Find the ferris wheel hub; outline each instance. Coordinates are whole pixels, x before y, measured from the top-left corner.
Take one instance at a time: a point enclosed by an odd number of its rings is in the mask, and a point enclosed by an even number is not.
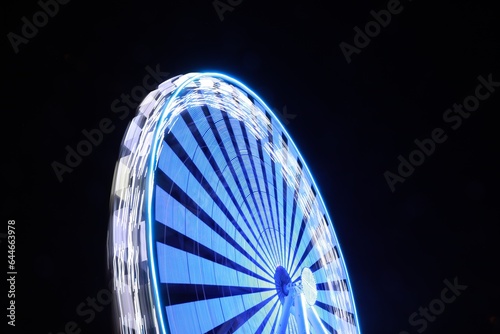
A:
[[[289,291],[289,284],[291,284],[291,279],[287,271],[284,267],[280,266],[279,265],[276,269],[274,276],[276,289],[277,289],[277,293],[280,300],[283,305],[286,296],[288,295]]]

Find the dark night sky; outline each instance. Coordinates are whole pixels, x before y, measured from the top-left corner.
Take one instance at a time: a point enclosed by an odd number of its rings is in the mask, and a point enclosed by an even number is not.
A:
[[[220,20],[211,1],[116,1],[103,4],[75,0],[60,6],[57,13],[14,50],[8,33],[22,35],[23,17],[32,23],[34,14],[42,9],[34,0],[2,3],[4,42],[4,127],[6,203],[1,233],[5,233],[7,219],[16,219],[16,330],[11,333],[60,333],[68,322],[74,321],[82,333],[111,333],[111,309],[106,305],[88,324],[76,311],[78,305],[107,287],[106,247],[111,183],[120,142],[133,113],[121,121],[111,110],[111,103],[142,83],[148,66],[173,75],[210,70],[231,74],[254,90],[270,106],[297,116],[285,125],[311,170],[333,219],[350,274],[362,330],[366,334],[415,333],[420,327],[409,324],[410,315],[439,297],[447,279],[467,286],[466,290],[428,325],[424,333],[500,333],[500,280],[497,273],[499,258],[499,122],[500,85],[455,129],[442,118],[447,110],[475,93],[479,75],[500,83],[500,21],[491,1],[401,1],[399,13],[347,62],[340,48],[341,41],[354,45],[355,26],[363,29],[373,18],[369,12],[385,9],[390,1],[288,2],[243,1]],[[102,118],[110,118],[115,127],[88,156],[59,182],[51,166],[54,161],[64,162],[67,145],[74,148],[84,137],[81,130],[97,128]],[[447,138],[392,192],[383,174],[387,171],[398,173],[399,155],[407,158],[417,147],[414,140],[427,140],[435,128],[442,128]],[[6,254],[6,240],[2,238],[2,253]]]

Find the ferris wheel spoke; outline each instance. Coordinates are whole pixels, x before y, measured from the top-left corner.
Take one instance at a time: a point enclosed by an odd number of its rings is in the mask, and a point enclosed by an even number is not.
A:
[[[267,143],[263,143],[267,146],[266,154],[263,155],[270,161],[272,171],[271,176],[273,181],[274,195],[276,199],[276,212],[279,231],[284,237],[280,239],[280,243],[283,254],[282,265],[287,265],[286,250],[287,230],[286,232],[287,223],[286,225],[287,209],[288,205],[287,200],[288,185],[282,173],[283,169],[281,164],[267,152],[271,148],[276,148],[276,151],[283,150],[283,140],[287,141],[286,137],[283,132],[276,130],[280,127],[275,124],[276,123],[271,114],[266,111],[265,114],[269,123],[267,131],[268,132]],[[262,145],[262,141],[259,140],[259,147],[260,151],[263,151]],[[281,201],[279,200],[281,195]],[[283,231],[281,233],[281,227]]]
[[[271,328],[270,333],[275,333],[275,329],[276,329],[278,324],[279,314],[278,309],[280,308],[277,308],[273,316],[272,317],[274,318],[273,323]]]
[[[202,106],[202,110],[206,117],[206,119],[224,158],[234,180],[243,198],[246,197],[243,191],[244,188],[235,170],[232,162],[220,133],[213,119],[211,116],[210,109],[206,106]],[[261,211],[257,209],[259,207],[256,200],[248,179],[248,175],[246,170],[240,161],[240,166],[244,175],[245,180],[250,193],[251,198],[256,210],[253,212],[249,206],[249,210],[255,215],[251,215],[254,219],[255,226],[258,227],[257,221],[261,221],[260,228],[264,230],[263,220],[261,215]],[[219,112],[223,115],[220,117],[224,117],[225,112]],[[272,266],[269,268],[272,270]],[[269,239],[268,242],[270,244]]]
[[[280,242],[281,238],[279,236],[280,228],[275,219],[275,214],[274,210],[275,206],[272,205],[271,194],[269,188],[268,173],[262,148],[261,140],[248,135],[244,123],[240,121],[240,130],[243,136],[246,149],[249,153],[250,160],[256,184],[258,185],[259,192],[262,187],[260,184],[262,181],[263,187],[262,191],[266,194],[267,205],[266,212],[270,219],[270,226],[269,221],[267,217],[268,226],[275,231],[272,239],[273,239],[279,263],[281,261],[282,253]],[[258,157],[253,152],[253,148],[251,148],[256,146]],[[264,201],[261,197],[262,204],[264,208]],[[277,199],[275,198],[274,202],[276,203]],[[276,229],[278,230],[278,234],[276,234]],[[252,141],[252,144],[249,142]]]
[[[257,238],[257,244],[261,245],[261,249],[265,249],[263,254],[267,259],[266,264],[271,272],[273,272],[275,266],[276,258],[275,256],[276,254],[273,248],[269,244],[269,236],[264,232],[268,229],[260,225],[256,227],[259,229],[259,235]],[[250,208],[251,212],[253,212],[260,209],[257,207],[252,207],[250,203]],[[258,192],[254,192],[248,195],[247,198],[253,196]],[[248,204],[248,199],[247,202]]]
[[[281,206],[278,196],[275,174],[275,166],[273,161],[265,156],[263,152],[261,140],[257,140],[258,150],[262,174],[264,178],[269,208],[276,242],[279,253],[279,264],[285,264],[285,254],[283,242],[284,242],[284,235],[282,232],[281,223],[279,216],[279,211],[278,207]],[[265,161],[269,159],[270,161]]]
[[[207,248],[216,254],[221,254],[245,268],[258,274],[267,278],[270,274],[257,266],[258,256],[252,256],[252,260],[243,256],[239,256],[240,253],[230,243],[215,232],[198,217],[188,211],[183,207],[177,208],[179,205],[171,206],[178,203],[171,199],[169,194],[164,193],[161,189],[158,189],[156,194],[157,200],[167,204],[164,209],[158,207],[154,235],[159,242],[168,244],[179,249],[195,254],[202,252]],[[246,249],[249,249],[242,240],[237,239],[235,241]],[[187,226],[175,222],[174,218],[184,222],[190,222]],[[166,258],[169,263],[174,261],[176,257],[172,256],[172,260]],[[218,256],[209,254],[204,256],[210,258]],[[174,212],[170,215],[166,215],[166,210]],[[193,269],[190,270],[192,274]],[[198,246],[199,243],[202,247]]]
[[[311,239],[302,253],[302,255],[299,261],[295,264],[294,264],[296,256],[299,251],[306,228],[307,221],[307,217],[303,217],[303,218],[301,222],[299,233],[297,237],[296,244],[295,246],[291,263],[292,271],[291,277],[294,277],[296,273],[303,261],[307,256],[314,245],[313,240]]]
[[[290,251],[288,248],[287,242],[291,236],[291,229],[287,227],[289,220],[289,206],[292,206],[296,203],[289,204],[294,201],[288,201],[289,183],[285,173],[288,156],[285,152],[288,152],[286,136],[282,132],[278,132],[273,125],[273,121],[271,115],[266,112],[266,117],[269,122],[267,130],[267,142],[262,142],[262,140],[258,139],[259,149],[259,154],[263,154],[265,161],[269,160],[271,167],[269,178],[273,180],[273,185],[276,210],[276,216],[278,232],[277,232],[279,247],[282,254],[280,261],[281,265],[288,267],[288,260]],[[295,218],[293,214],[292,220]]]
[[[201,208],[176,184],[165,174],[160,170],[158,174],[158,183],[162,189],[170,189],[171,196],[179,202],[183,203],[184,207],[192,213],[199,217],[199,219],[229,243],[237,250],[251,261],[262,270],[266,272],[271,276],[265,268],[260,264],[239,244],[223,229]]]
[[[255,334],[267,333],[271,333],[275,332],[271,330],[266,330],[264,333],[264,330],[270,326],[270,322],[269,321],[277,309],[278,303],[279,305],[279,300],[277,299],[274,303],[271,308],[267,313],[266,315],[257,329],[256,328]]]
[[[161,293],[169,297],[165,302],[165,306],[170,306],[179,304],[197,302],[212,299],[218,299],[242,295],[248,295],[262,293],[260,292],[274,291],[274,288],[249,287],[243,286],[212,285],[206,284],[195,284],[173,283],[161,283],[160,288]]]
[[[277,303],[279,303],[278,298],[275,297],[257,312],[253,315],[241,326],[233,333],[237,334],[256,333],[259,327],[263,325],[264,333],[270,333],[268,324],[266,319],[270,318],[274,312],[276,308]]]
[[[292,242],[295,229],[295,217],[296,213],[299,194],[299,190],[302,179],[302,165],[299,158],[297,158],[297,164],[299,168],[299,172],[296,173],[294,181],[294,189],[293,202],[291,218],[290,223],[290,234],[288,248],[288,259],[287,263],[289,268],[293,262],[290,258],[293,249],[292,246]]]
[[[266,264],[271,272],[274,270],[276,259],[276,252],[274,248],[273,248],[269,239],[269,235],[264,232],[268,229],[263,223],[256,225],[259,235],[257,238],[257,242],[265,251],[263,255],[266,256],[267,260]],[[249,205],[250,214],[252,215],[255,212],[259,211],[264,210],[265,207],[259,206],[257,202],[253,201],[249,201],[248,198],[262,197],[262,194],[257,191],[254,191],[247,195],[246,201]],[[257,218],[258,222],[261,219]]]
[[[316,285],[317,290],[326,291],[324,290],[339,291],[349,291],[349,288],[346,279],[342,279],[338,280],[318,283]]]
[[[299,268],[301,268],[301,267],[305,260],[310,254],[311,250],[313,250],[317,243],[317,239],[316,241],[314,238],[310,239],[302,254],[301,258],[300,258],[292,271],[291,277],[292,276],[293,278]],[[299,247],[299,241],[297,241],[297,245],[296,248],[298,251]],[[320,261],[322,257],[318,260],[319,261]],[[302,233],[300,236],[302,237]],[[294,257],[295,259],[295,254]],[[315,265],[314,263],[313,266]]]
[[[302,265],[305,259],[309,257],[310,252],[314,249],[323,248],[328,245],[327,240],[328,240],[327,236],[326,227],[327,229],[326,219],[324,219],[325,223],[324,224],[320,222],[316,228],[308,233],[310,237],[309,241],[304,249],[300,258],[292,271],[292,276],[294,276],[296,272]],[[306,228],[307,220],[304,218],[302,222],[299,234],[300,234],[300,238],[297,239],[297,243],[295,249],[294,256],[294,260],[300,249],[300,244],[304,232]],[[324,255],[320,257],[320,260],[323,259],[325,263],[329,263],[333,261],[332,257],[336,256],[334,255],[331,249]],[[335,245],[333,251],[337,251],[336,246]],[[320,247],[318,247],[318,243],[320,243]],[[335,255],[338,257],[338,254]]]
[[[318,270],[323,268],[325,266],[334,261],[339,259],[340,258],[337,246],[333,246],[325,255],[320,257],[316,262],[309,267],[312,272],[314,273]]]
[[[264,230],[265,230],[264,221],[267,225],[267,228],[271,228],[265,206],[260,183],[256,171],[253,159],[249,159],[250,163],[250,166],[246,166],[242,154],[236,154],[236,158],[242,171],[248,188],[253,194],[258,193],[260,201],[257,201],[253,195],[252,198],[256,207],[259,208],[258,202],[260,202],[260,209],[256,210]],[[236,138],[235,130],[231,124],[237,122],[230,120],[227,112],[222,112],[222,115],[234,152],[241,152],[238,142]],[[266,235],[267,242],[271,245],[275,257],[277,252],[276,244],[276,240],[275,240]],[[247,141],[246,132],[242,136],[246,142]],[[253,173],[253,179],[249,175],[250,171]],[[253,187],[251,180],[254,180],[255,185]],[[251,151],[248,152],[251,156]]]
[[[326,311],[342,320],[347,323],[351,325],[355,325],[355,318],[353,313],[342,309],[338,307],[322,302],[318,300],[317,302],[316,300],[316,305]]]
[[[228,320],[216,327],[206,332],[206,334],[210,334],[214,333],[217,334],[232,333],[241,327],[244,323],[261,309],[276,296],[271,296],[250,308],[249,308],[237,315]]]
[[[198,242],[167,226],[161,224],[163,229],[161,236],[159,243],[194,255],[229,268],[260,280],[273,284],[273,281],[254,272],[228,258],[208,247],[203,245]],[[167,256],[164,260],[168,261]]]
[[[289,204],[287,200],[288,186],[287,182],[286,182],[285,178],[282,178],[282,193],[283,213],[282,220],[281,218],[283,225],[283,233],[284,237],[283,238],[285,262],[284,263],[288,268],[289,266],[289,256],[285,255],[290,253],[290,249],[287,247],[286,242],[288,240],[287,225],[287,212],[288,204]]]
[[[165,310],[170,319],[170,326],[174,333],[218,333],[232,333],[238,329],[250,326],[256,326],[265,315],[261,312],[266,308],[267,304],[253,314],[244,312],[257,305],[266,299],[273,298],[273,292],[263,292],[256,294],[248,294],[201,300],[196,301],[165,306]]]
[[[276,164],[274,159],[269,159],[271,166],[271,177],[273,184],[274,195],[275,201],[275,206],[276,218],[278,230],[278,234],[284,236],[279,238],[280,248],[282,255],[281,260],[280,258],[282,264],[285,265],[285,248],[284,244],[286,236],[286,232],[285,228],[284,219],[286,211],[283,214],[280,220],[280,207],[286,210],[286,204],[282,201],[282,205],[279,205],[278,184],[279,184],[278,180]],[[273,138],[272,131],[268,131],[268,143],[273,143]],[[258,140],[259,150],[259,155],[262,154],[262,145],[261,140]],[[266,117],[270,118],[270,115],[266,113]],[[281,229],[283,223],[283,235]]]
[[[169,134],[165,139],[165,142],[172,150],[187,169],[196,180],[203,188],[208,196],[212,199],[213,203],[218,207],[225,216],[231,223],[236,230],[250,246],[255,252],[260,254],[256,247],[237,222],[219,196],[219,194],[215,191],[190,157],[173,134]],[[258,240],[254,233],[253,232],[254,240]],[[261,256],[261,260],[266,261]]]

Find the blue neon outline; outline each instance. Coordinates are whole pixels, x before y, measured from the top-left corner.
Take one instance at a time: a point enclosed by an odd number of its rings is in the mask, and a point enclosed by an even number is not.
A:
[[[344,266],[347,281],[353,305],[356,327],[359,333],[361,333],[355,299],[348,273],[347,265],[342,254],[342,248],[336,234],[334,227],[334,223],[330,216],[329,211],[322,198],[320,189],[317,185],[313,175],[295,143],[279,119],[261,98],[244,84],[237,80],[224,74],[215,72],[201,72],[194,75],[186,80],[173,91],[167,102],[162,108],[161,114],[157,122],[153,135],[153,140],[151,148],[147,173],[146,186],[146,196],[145,200],[146,210],[146,225],[148,236],[148,256],[151,260],[151,273],[153,285],[153,292],[155,299],[155,303],[159,314],[160,324],[162,333],[166,334],[165,322],[161,305],[156,278],[157,274],[155,266],[156,261],[156,257],[153,252],[152,225],[152,198],[154,186],[154,172],[156,168],[159,141],[158,140],[158,133],[160,126],[169,115],[165,111],[169,110],[172,101],[176,98],[186,85],[201,77],[211,77],[221,79],[241,89],[264,107],[265,111],[269,112],[281,127],[282,130],[293,145],[307,172],[310,177],[314,187],[316,187],[320,202],[325,209],[325,213],[332,226],[332,232],[338,244],[338,250],[340,254],[340,258]]]

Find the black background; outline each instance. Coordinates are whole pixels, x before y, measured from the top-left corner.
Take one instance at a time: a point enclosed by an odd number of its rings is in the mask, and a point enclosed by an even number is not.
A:
[[[78,305],[107,288],[106,247],[111,183],[120,142],[133,113],[121,121],[109,106],[113,101],[142,83],[146,65],[174,75],[211,70],[228,74],[244,82],[272,107],[296,116],[285,124],[312,172],[333,219],[351,277],[361,328],[364,333],[418,333],[408,320],[411,314],[440,296],[446,278],[469,287],[432,322],[428,323],[425,333],[500,333],[499,247],[498,147],[500,87],[455,131],[443,121],[444,111],[473,93],[480,75],[500,82],[500,47],[498,11],[494,10],[492,1],[402,1],[403,10],[348,63],[338,45],[343,41],[353,45],[354,26],[362,27],[372,19],[370,12],[387,8],[387,1],[360,1],[267,2],[246,0],[226,13],[221,21],[211,1],[117,1],[102,3],[75,0],[60,6],[59,12],[15,53],[6,35],[11,32],[21,35],[23,15],[30,20],[40,8],[36,1],[2,3],[2,18],[4,23],[3,148],[5,197],[3,234],[9,219],[16,219],[16,333],[60,333],[68,322],[74,321],[82,333],[111,333],[111,308],[106,305],[89,323],[75,312]],[[413,140],[427,138],[435,127],[444,128],[448,138],[392,193],[383,175],[386,170],[397,173],[399,155],[406,157],[416,148]],[[74,148],[84,137],[80,131],[94,129],[104,117],[112,120],[115,129],[59,183],[51,165],[55,160],[64,164],[66,144]],[[3,257],[7,256],[6,241],[2,239]]]

